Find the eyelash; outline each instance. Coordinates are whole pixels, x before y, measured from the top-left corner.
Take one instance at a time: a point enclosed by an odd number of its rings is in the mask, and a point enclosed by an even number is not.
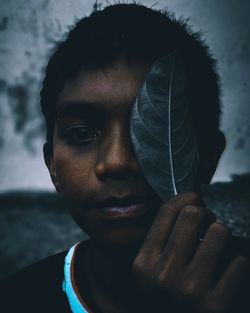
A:
[[[96,140],[97,140],[101,133],[100,131],[91,127],[84,125],[74,125],[63,130],[62,135],[68,144],[75,146],[83,146],[87,145]],[[82,138],[80,137],[83,136]]]

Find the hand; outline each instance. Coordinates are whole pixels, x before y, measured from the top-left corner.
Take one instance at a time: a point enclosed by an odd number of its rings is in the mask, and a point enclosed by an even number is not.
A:
[[[250,266],[248,259],[238,255],[234,256],[227,265],[222,262],[231,235],[229,229],[221,224],[215,222],[215,216],[207,209],[199,206],[200,201],[196,193],[184,193],[173,198],[161,207],[133,264],[133,269],[135,280],[144,299],[153,304],[153,312],[163,312],[168,313],[177,312],[228,313],[230,308],[238,297],[239,289],[245,282],[247,274],[250,280],[249,270]],[[201,242],[199,240],[200,236],[204,236]]]

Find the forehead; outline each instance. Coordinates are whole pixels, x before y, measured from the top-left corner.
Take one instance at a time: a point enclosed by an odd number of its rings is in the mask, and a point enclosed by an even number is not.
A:
[[[99,107],[103,110],[109,110],[116,112],[126,110],[130,107],[139,88],[142,83],[149,68],[149,65],[134,63],[129,65],[124,61],[120,61],[103,70],[99,70],[91,71],[81,70],[73,79],[67,80],[63,88],[58,97],[57,105],[59,111],[63,110],[65,106],[69,106],[76,103],[84,105],[84,103],[92,105],[97,108]]]

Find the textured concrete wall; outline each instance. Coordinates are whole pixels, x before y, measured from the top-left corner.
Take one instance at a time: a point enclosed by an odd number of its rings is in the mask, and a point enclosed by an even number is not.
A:
[[[91,12],[94,1],[78,0],[70,1],[62,0],[58,1],[52,0],[12,0],[8,1],[0,0],[0,129],[0,190],[20,188],[51,188],[48,175],[42,161],[43,126],[39,109],[39,92],[43,71],[49,52],[53,46],[53,42],[60,39],[68,28],[76,19]],[[167,7],[178,15],[190,18],[190,24],[194,26],[194,30],[203,29],[204,37],[218,61],[218,69],[221,76],[223,92],[223,113],[222,128],[225,132],[228,141],[228,145],[214,180],[228,180],[231,174],[250,172],[250,163],[249,159],[250,151],[250,119],[249,108],[250,90],[249,86],[250,78],[250,23],[248,15],[250,11],[250,2],[246,0],[237,1],[233,0],[164,0],[158,2],[154,7],[163,8]],[[140,1],[151,6],[155,1]]]

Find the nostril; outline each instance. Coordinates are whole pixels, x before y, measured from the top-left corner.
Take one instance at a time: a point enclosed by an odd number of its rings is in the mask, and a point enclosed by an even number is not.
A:
[[[132,166],[128,165],[130,164],[120,163],[108,163],[100,162],[96,167],[95,172],[98,179],[103,180],[109,178],[111,178],[120,180],[126,178],[127,176],[131,176],[134,172]]]
[[[103,180],[109,178],[111,178],[121,180],[128,177],[129,176],[137,176],[140,171],[137,161],[134,159],[133,155],[127,156],[126,157],[124,154],[119,157],[119,155],[110,155],[106,158],[103,156],[101,160],[97,163],[95,167],[95,171],[96,175],[99,180]]]

